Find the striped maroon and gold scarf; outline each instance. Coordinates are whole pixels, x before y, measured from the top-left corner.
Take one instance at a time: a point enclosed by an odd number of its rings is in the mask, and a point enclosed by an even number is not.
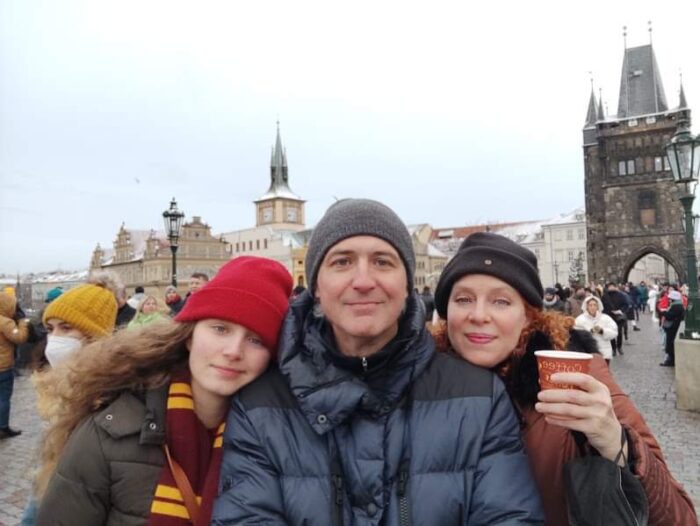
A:
[[[214,430],[207,430],[195,414],[190,379],[190,372],[173,375],[169,389],[166,419],[166,439],[171,456],[180,466],[188,478],[200,508],[200,524],[210,524],[213,501],[216,496],[222,456],[222,443],[225,424],[221,424]],[[148,526],[183,526],[192,524],[181,493],[176,483],[170,468],[166,460],[157,485],[148,522]]]

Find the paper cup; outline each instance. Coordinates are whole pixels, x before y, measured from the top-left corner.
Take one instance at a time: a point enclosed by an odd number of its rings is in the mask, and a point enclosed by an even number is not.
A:
[[[590,362],[592,355],[585,353],[568,351],[548,350],[535,351],[537,359],[539,378],[541,389],[573,389],[575,386],[568,384],[555,383],[551,381],[551,375],[558,372],[573,372],[588,373]]]

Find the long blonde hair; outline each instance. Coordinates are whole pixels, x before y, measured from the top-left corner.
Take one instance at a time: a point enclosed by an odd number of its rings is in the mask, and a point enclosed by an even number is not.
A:
[[[47,393],[52,403],[47,407],[45,416],[49,423],[49,427],[44,436],[41,453],[41,464],[36,479],[36,495],[42,496],[55,469],[61,454],[71,434],[82,421],[92,413],[110,403],[125,391],[141,392],[164,385],[169,381],[172,371],[186,366],[188,358],[186,343],[194,331],[195,322],[184,323],[169,321],[150,325],[134,331],[121,331],[112,336],[98,340],[83,347],[64,363],[39,375],[35,382],[38,394]]]

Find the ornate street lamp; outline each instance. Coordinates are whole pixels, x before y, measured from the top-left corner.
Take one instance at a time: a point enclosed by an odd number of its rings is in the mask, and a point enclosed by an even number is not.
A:
[[[170,203],[170,208],[162,213],[163,214],[165,229],[170,245],[172,256],[172,285],[177,287],[177,278],[176,255],[183,219],[185,215],[184,212],[178,210],[175,198],[173,198]]]
[[[681,121],[678,130],[666,147],[666,153],[670,163],[674,181],[678,184],[681,191],[680,200],[684,209],[687,264],[687,279],[689,290],[688,306],[685,318],[685,330],[684,337],[688,339],[700,339],[700,314],[695,307],[698,303],[698,276],[694,237],[694,216],[692,211],[696,187],[700,170],[700,136],[693,138],[690,131],[688,121]]]

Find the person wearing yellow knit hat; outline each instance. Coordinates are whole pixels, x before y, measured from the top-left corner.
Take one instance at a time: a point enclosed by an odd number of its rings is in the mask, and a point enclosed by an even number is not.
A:
[[[52,416],[59,410],[62,402],[56,394],[56,390],[65,377],[63,371],[58,375],[48,373],[87,344],[111,335],[114,331],[118,307],[114,292],[113,276],[105,273],[90,278],[91,282],[76,287],[61,294],[48,304],[42,316],[42,321],[47,333],[47,341],[43,358],[39,358],[39,370],[31,378],[37,393],[37,404],[40,415],[46,420],[52,420]],[[26,505],[21,524],[36,524],[37,502],[35,496],[31,495]],[[50,367],[43,367],[47,361]]]
[[[114,330],[117,311],[117,303],[112,292],[99,284],[84,284],[66,292],[50,303],[44,312],[42,319],[48,333],[45,355],[50,365],[54,367],[85,344],[91,341],[111,334]]]

